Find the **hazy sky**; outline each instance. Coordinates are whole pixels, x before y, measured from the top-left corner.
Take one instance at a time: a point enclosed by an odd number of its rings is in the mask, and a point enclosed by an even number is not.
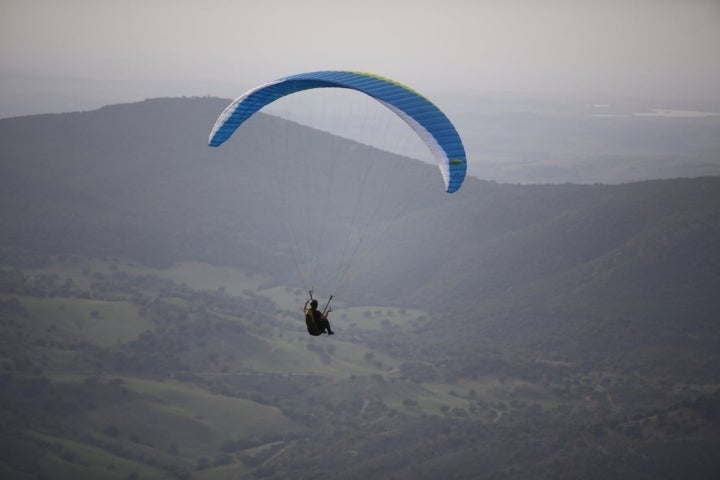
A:
[[[168,95],[214,95],[236,97],[254,85],[292,73],[321,69],[352,69],[377,72],[429,93],[465,89],[530,93],[568,92],[585,94],[640,95],[678,99],[719,98],[720,87],[720,0],[248,0],[0,0],[0,74],[44,75],[132,83],[149,97],[166,87]]]

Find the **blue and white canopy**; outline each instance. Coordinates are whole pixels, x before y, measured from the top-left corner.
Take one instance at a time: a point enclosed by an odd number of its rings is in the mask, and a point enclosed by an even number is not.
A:
[[[363,93],[379,101],[403,119],[421,138],[433,153],[445,181],[446,191],[450,193],[457,191],[463,182],[466,172],[466,154],[461,140],[454,126],[443,112],[425,97],[410,88],[395,81],[369,73],[342,71],[318,71],[289,76],[254,88],[231,103],[218,118],[210,134],[209,145],[217,147],[227,140],[243,122],[265,106],[280,98],[290,94],[309,89],[330,87],[352,89]]]

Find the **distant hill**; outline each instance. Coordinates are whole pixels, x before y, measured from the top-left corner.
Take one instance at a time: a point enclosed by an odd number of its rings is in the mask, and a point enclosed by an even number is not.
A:
[[[257,156],[269,144],[277,141],[277,130],[321,150],[332,142],[329,135],[260,113],[220,150],[207,147],[207,135],[217,116],[228,102],[224,99],[187,99],[158,99],[134,104],[116,105],[89,112],[19,117],[0,121],[2,192],[3,243],[19,245],[57,253],[67,251],[127,255],[153,264],[167,264],[181,260],[195,259],[213,263],[275,265],[272,254],[264,251],[270,246],[288,241],[281,219],[274,215],[284,204],[278,205],[275,164]],[[405,163],[429,175],[437,182],[440,175],[431,167],[404,159]],[[341,192],[354,189],[355,182],[338,182]],[[317,166],[314,175],[328,175],[321,166]],[[294,168],[293,161],[281,160],[288,169]],[[357,174],[351,171],[348,178],[357,178]],[[353,167],[352,158],[348,158],[347,166]],[[383,222],[382,211],[376,221]]]

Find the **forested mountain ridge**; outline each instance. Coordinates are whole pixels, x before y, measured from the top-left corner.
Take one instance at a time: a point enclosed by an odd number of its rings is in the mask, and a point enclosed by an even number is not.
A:
[[[110,106],[92,112],[12,118],[0,121],[3,188],[3,240],[59,253],[76,251],[126,255],[148,262],[165,265],[184,260],[197,260],[220,264],[252,263],[283,268],[284,260],[267,248],[286,241],[280,220],[267,213],[276,196],[272,170],[278,164],[256,160],[257,143],[269,138],[274,142],[279,118],[262,116],[239,131],[235,140],[224,145],[222,154],[205,146],[209,127],[226,102],[219,99],[155,99],[135,104]],[[385,230],[369,259],[358,262],[359,290],[368,290],[371,297],[407,299],[415,303],[434,294],[456,304],[466,291],[493,293],[558,274],[597,259],[643,236],[652,244],[654,233],[674,222],[695,222],[694,230],[717,225],[718,181],[715,177],[618,185],[562,185],[528,186],[502,185],[470,178],[457,195],[446,195],[438,188],[436,168],[416,162],[400,171],[388,167],[388,175],[404,175],[411,180],[394,179],[386,184],[404,184],[400,190],[384,192],[386,204],[406,208],[376,219],[370,227]],[[327,134],[287,125],[282,131],[293,128],[321,149]],[[377,162],[407,162],[401,158],[368,149],[364,154],[382,156]],[[711,230],[695,234],[706,239],[717,238]],[[718,252],[707,244],[705,255]]]
[[[207,134],[225,99],[158,99],[86,112],[0,119],[0,373],[3,428],[0,476],[7,478],[366,478],[373,476],[408,478],[648,478],[714,478],[717,473],[718,390],[720,237],[720,179],[714,177],[652,181],[619,185],[506,185],[469,178],[456,195],[442,193],[437,168],[347,141],[354,156],[372,155],[389,164],[390,183],[405,186],[382,193],[389,209],[379,211],[366,228],[382,233],[372,250],[359,257],[353,280],[333,317],[334,337],[309,338],[297,316],[305,294],[295,283],[276,211],[273,163],[261,161],[268,137],[278,128],[320,150],[332,143],[327,134],[261,114],[220,151],[206,147]]]

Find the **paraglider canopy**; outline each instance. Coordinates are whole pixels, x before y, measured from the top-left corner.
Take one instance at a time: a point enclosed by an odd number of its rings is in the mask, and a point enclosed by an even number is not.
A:
[[[304,90],[330,87],[352,89],[363,93],[377,100],[396,114],[415,131],[431,151],[441,171],[447,192],[452,193],[460,188],[466,173],[466,154],[461,140],[454,126],[443,112],[425,97],[401,83],[370,73],[344,71],[318,71],[289,76],[254,88],[231,103],[219,117],[210,134],[209,145],[217,147],[227,140],[242,123],[262,108],[280,98]]]

